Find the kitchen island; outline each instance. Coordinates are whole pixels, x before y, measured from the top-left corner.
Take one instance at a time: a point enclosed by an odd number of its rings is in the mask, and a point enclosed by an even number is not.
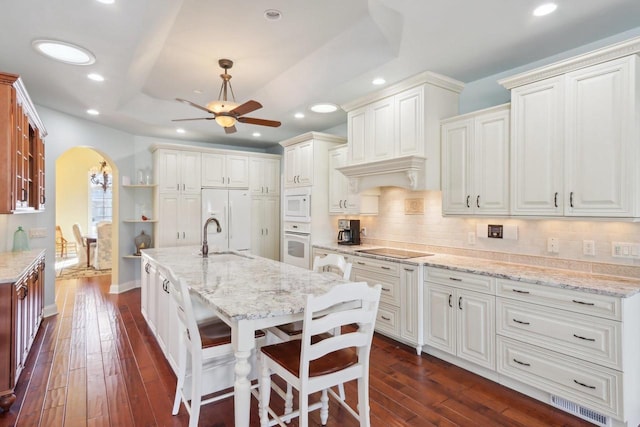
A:
[[[249,426],[250,402],[250,381],[248,377],[251,371],[250,358],[255,348],[254,331],[302,319],[306,296],[323,294],[336,285],[348,282],[338,276],[323,274],[240,252],[217,252],[210,250],[208,258],[202,258],[199,247],[189,246],[142,250],[142,312],[175,370],[175,363],[172,359],[172,347],[178,339],[178,335],[171,336],[171,328],[177,324],[177,318],[170,306],[161,306],[164,295],[170,291],[165,281],[169,275],[166,271],[171,271],[171,275],[186,282],[193,293],[198,295],[207,308],[216,314],[232,328],[232,342],[235,354],[235,375],[234,388],[235,426]],[[171,304],[171,298],[165,298],[166,303]],[[157,291],[154,298],[149,296]]]

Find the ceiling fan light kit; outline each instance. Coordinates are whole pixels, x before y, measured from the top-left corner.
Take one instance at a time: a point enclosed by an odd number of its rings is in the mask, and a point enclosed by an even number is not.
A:
[[[176,98],[176,100],[190,105],[194,107],[212,114],[212,117],[193,118],[185,119],[175,119],[172,121],[207,120],[215,120],[219,125],[225,129],[225,133],[229,134],[237,131],[234,125],[238,122],[273,127],[279,127],[281,123],[276,121],[247,117],[242,116],[263,107],[259,102],[252,100],[246,102],[242,104],[235,102],[235,96],[230,81],[232,76],[226,71],[233,66],[233,62],[228,59],[220,59],[218,62],[220,67],[224,69],[224,73],[220,75],[222,81],[222,85],[220,89],[218,100],[208,103],[206,107],[202,106],[181,98]],[[228,93],[231,92],[232,101],[228,101]]]

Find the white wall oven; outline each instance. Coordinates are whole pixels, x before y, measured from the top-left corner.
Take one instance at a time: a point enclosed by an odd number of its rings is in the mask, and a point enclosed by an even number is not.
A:
[[[286,189],[284,195],[284,221],[311,222],[311,187],[302,187],[298,188]]]
[[[310,240],[311,242],[308,224],[300,223],[284,223],[284,233],[283,244],[284,248],[283,253],[283,261],[288,264],[308,269],[310,268],[311,247]]]

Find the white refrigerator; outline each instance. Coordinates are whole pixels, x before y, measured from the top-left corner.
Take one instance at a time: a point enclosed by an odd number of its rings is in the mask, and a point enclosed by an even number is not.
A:
[[[215,217],[219,221],[222,231],[218,234],[215,222],[209,223],[207,239],[210,253],[216,250],[250,250],[251,236],[250,232],[251,222],[251,199],[249,190],[232,190],[203,188],[202,193],[202,217],[203,224],[209,217]]]

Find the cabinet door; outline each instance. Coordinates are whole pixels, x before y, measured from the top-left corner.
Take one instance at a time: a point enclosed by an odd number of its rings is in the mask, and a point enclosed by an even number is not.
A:
[[[180,232],[179,240],[178,242],[180,246],[191,245],[197,245],[201,244],[202,230],[201,212],[202,210],[200,193],[196,194],[186,194],[181,197],[180,202],[179,219],[178,223]]]
[[[296,159],[298,175],[298,185],[303,186],[309,186],[313,184],[312,180],[314,167],[313,162],[313,141],[298,143]]]
[[[150,265],[147,259],[142,255],[140,266],[141,264],[141,279],[140,283],[141,293],[141,313],[148,323],[148,304],[149,282],[149,271]]]
[[[472,212],[472,192],[470,186],[471,182],[471,167],[469,155],[473,141],[473,119],[468,119],[459,121],[447,123],[442,126],[442,201],[444,214],[463,214]]]
[[[263,224],[265,231],[263,239],[263,256],[275,260],[280,260],[280,201],[279,197],[268,197],[264,199],[263,211]]]
[[[179,152],[176,150],[163,150],[156,150],[155,163],[155,180],[158,184],[158,192],[164,192],[179,191],[181,182],[179,174]]]
[[[419,277],[417,267],[402,266],[400,273],[401,301],[400,305],[401,311],[401,318],[400,320],[402,337],[413,343],[418,343],[420,334],[419,315],[419,308],[418,304],[419,298],[419,292],[418,288],[422,284],[418,282]]]
[[[611,216],[628,217],[633,216],[633,197],[632,187],[635,152],[636,118],[634,83],[637,79],[635,71],[636,55],[579,70],[566,75],[566,98],[565,183],[565,214],[573,216]]]
[[[252,197],[251,202],[251,252],[255,255],[260,256],[264,256],[264,250],[263,245],[265,230],[264,231],[263,217],[262,213],[264,209],[264,198],[260,197]]]
[[[202,158],[201,185],[207,187],[225,187],[227,172],[225,168],[225,156],[221,154],[206,153],[202,153]]]
[[[367,136],[366,127],[366,106],[359,109],[348,112],[348,156],[349,164],[354,164],[361,163],[366,161],[366,141]]]
[[[285,186],[290,187],[295,187],[297,184],[297,158],[296,160],[297,152],[297,148],[296,144],[291,146],[285,147],[284,154]]]
[[[196,194],[200,194],[201,190],[201,153],[197,152],[181,152],[181,174],[182,186],[181,190],[183,193]]]
[[[152,263],[148,263],[149,266],[147,276],[147,297],[145,303],[147,307],[147,323],[155,335],[156,331],[156,327],[158,309],[155,301],[158,299],[157,293],[161,290],[161,285],[158,281],[157,267]]]
[[[280,159],[264,159],[263,164],[264,169],[263,176],[263,182],[267,195],[278,195],[280,192]]]
[[[346,147],[341,147],[341,148],[329,150],[329,163],[328,167],[329,171],[329,214],[341,214],[345,212],[347,207],[348,179],[339,171],[336,168],[343,166],[346,161]]]
[[[509,214],[509,110],[505,110],[475,117],[472,165],[473,169],[474,207],[475,213],[490,214]]]
[[[249,184],[249,159],[247,156],[235,155],[226,155],[226,183],[229,188],[248,188]]]
[[[457,356],[493,370],[495,369],[495,296],[457,289],[455,305],[457,312]]]
[[[170,294],[168,292],[168,287],[169,285],[168,280],[162,273],[158,273],[158,281],[155,296],[156,297],[155,304],[157,309],[156,314],[156,338],[160,347],[165,354],[165,358],[168,352],[166,344],[168,340],[169,323],[169,319],[168,315]]]
[[[169,247],[178,245],[180,235],[178,227],[178,221],[181,214],[180,195],[174,191],[173,193],[162,193],[158,194],[158,218],[159,222],[155,224],[156,243],[157,247]]]
[[[261,195],[266,193],[265,186],[266,184],[264,179],[265,171],[265,165],[266,167],[265,159],[253,157],[249,159],[249,190],[252,195]]]
[[[417,88],[408,90],[395,96],[396,132],[396,138],[398,151],[397,156],[416,155],[425,155],[424,150],[424,87],[422,86]]]
[[[454,292],[452,288],[438,285],[429,282],[425,284],[425,303],[424,307],[425,313],[424,319],[425,323],[424,327],[425,341],[426,344],[451,354],[456,354],[456,345],[455,334],[456,330],[455,323],[455,313],[453,305]]]
[[[511,151],[512,215],[538,215],[551,216],[563,214],[563,179],[562,175],[563,161],[563,98],[562,76],[526,85],[512,90],[512,132]]]
[[[367,145],[365,155],[367,161],[375,161],[388,159],[394,156],[395,131],[394,126],[394,97],[389,97],[371,104],[367,113],[369,117],[369,122],[366,129],[370,131],[366,138]]]

